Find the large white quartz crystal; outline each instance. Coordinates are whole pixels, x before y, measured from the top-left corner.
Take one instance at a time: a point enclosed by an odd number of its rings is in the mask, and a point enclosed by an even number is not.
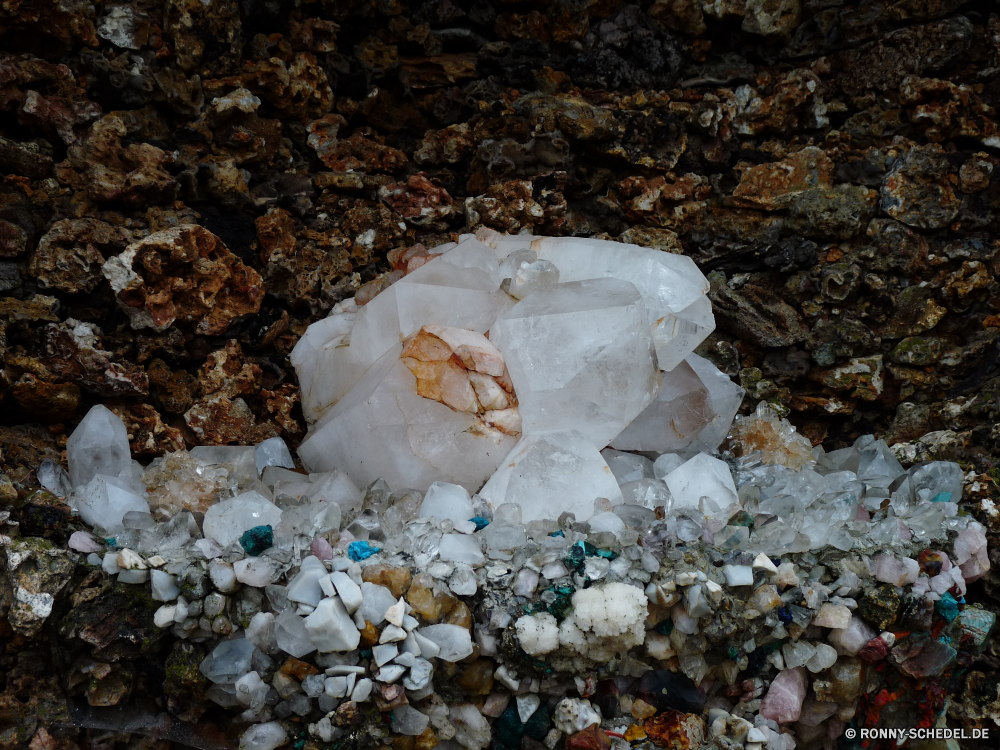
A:
[[[616,450],[664,453],[685,450],[715,451],[727,435],[729,427],[742,401],[744,391],[706,359],[692,354],[663,377],[663,384],[655,400],[610,442]]]
[[[610,277],[630,282],[636,286],[642,296],[651,327],[660,369],[672,370],[714,330],[715,324],[708,297],[709,283],[692,260],[685,256],[617,242],[588,238],[555,237],[509,238],[493,233],[483,233],[481,237],[492,246],[500,256],[523,249],[528,240],[538,259],[550,261],[559,272],[559,281],[567,282]]]
[[[689,508],[698,509],[709,519],[727,520],[735,506],[740,504],[734,481],[726,463],[701,452],[665,476],[664,480],[673,498],[673,508],[677,510]]]
[[[299,454],[304,465],[313,472],[341,469],[358,485],[365,486],[382,477],[394,490],[415,489],[425,491],[435,480],[458,484],[473,492],[490,476],[515,443],[515,438],[483,425],[476,415],[457,411],[444,404],[417,394],[415,376],[400,359],[401,346],[397,343],[367,372],[363,380],[315,425],[310,435],[300,446]]]
[[[490,332],[490,339],[503,353],[519,404],[524,435],[573,430],[585,435],[598,450],[604,447],[652,401],[661,385],[652,339],[640,295],[633,284],[613,278],[599,278],[545,287],[524,299],[497,319]]]
[[[78,488],[86,485],[98,474],[114,477],[118,477],[122,472],[131,468],[130,446],[126,427],[120,418],[104,406],[98,405],[92,408],[69,437],[66,446],[70,478],[73,486]]]
[[[109,536],[114,536],[125,531],[122,521],[126,513],[133,511],[149,513],[148,503],[143,497],[135,493],[130,485],[121,478],[97,474],[81,489],[74,494],[73,501],[82,520],[89,525],[103,530]]]
[[[222,501],[210,507],[205,514],[203,528],[205,536],[215,540],[222,548],[238,540],[244,532],[257,526],[266,525],[277,526],[281,518],[281,510],[256,491],[250,491],[227,500]]]
[[[479,493],[494,508],[505,503],[520,503],[523,522],[557,517],[564,512],[573,513],[578,521],[586,520],[593,514],[595,498],[606,498],[613,504],[622,503],[622,495],[614,476],[598,450],[588,438],[578,432],[569,431],[522,438]]]
[[[499,265],[493,250],[470,236],[456,246],[397,281],[363,306],[345,305],[343,310],[311,326],[292,352],[291,359],[298,373],[304,414],[309,421],[316,421],[339,401],[385,353],[426,324],[449,326],[485,333],[499,314],[515,301],[500,290]]]

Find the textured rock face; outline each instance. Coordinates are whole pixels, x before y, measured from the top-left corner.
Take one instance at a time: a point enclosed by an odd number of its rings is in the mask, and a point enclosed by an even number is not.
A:
[[[893,633],[950,622],[960,678],[927,677],[928,699],[885,688],[860,699],[869,720],[899,727],[901,706],[938,710],[933,685],[956,686],[947,721],[987,726],[998,713],[991,662],[963,650],[983,632],[975,602],[995,610],[996,572],[983,568],[996,541],[997,303],[999,22],[990,3],[957,1],[852,3],[790,1],[593,3],[332,2],[0,2],[0,471],[4,539],[45,538],[61,549],[78,523],[73,504],[36,497],[41,457],[60,463],[69,436],[95,403],[120,416],[134,457],[142,463],[201,444],[252,444],[281,434],[294,457],[315,408],[287,356],[331,310],[353,298],[362,310],[465,233],[477,228],[620,241],[684,256],[711,280],[718,327],[693,343],[737,395],[748,453],[808,463],[812,446],[847,450],[871,432],[905,461],[954,460],[969,479],[959,515],[983,523],[983,536],[967,533],[953,570],[925,573],[941,603],[909,613],[904,596]],[[164,672],[150,612],[139,599],[111,597],[102,574],[73,560],[73,581],[56,598],[51,619],[69,609],[87,640],[10,636],[3,619],[2,744],[38,750],[130,740],[80,729],[76,705],[152,700],[176,717],[169,738],[192,745],[177,726],[198,720],[209,685],[197,668],[206,653],[169,650],[166,695],[144,677]],[[181,315],[164,328],[132,328],[101,265],[151,235],[194,223],[215,235],[270,293],[209,332]],[[401,740],[372,718],[415,688],[377,680],[374,671],[353,690],[337,682],[338,714],[299,716],[246,741],[264,748],[283,740],[418,750],[453,740],[447,709],[415,699],[405,727],[427,732]],[[861,693],[847,666],[814,680],[792,730],[705,713],[705,741],[786,749],[834,742],[843,735],[839,710]],[[436,675],[487,719],[504,728],[503,750],[545,740],[552,702],[532,715],[520,672],[495,676],[480,663]],[[765,654],[757,632],[733,637],[722,613],[716,631],[701,623],[708,642],[756,643],[752,654],[712,653],[713,705],[745,706],[763,698],[784,648]],[[949,651],[919,644],[899,650],[868,626],[846,639],[872,674],[880,654],[918,674],[934,671]],[[696,744],[689,704],[637,709],[629,743]],[[666,508],[665,475],[691,451],[721,440],[719,417],[654,471],[644,464],[621,498]],[[655,657],[642,701],[693,695],[657,673],[700,675],[698,661],[653,629]],[[152,297],[210,286],[194,264],[172,269]],[[261,705],[251,681],[211,693],[240,712]],[[395,527],[365,518],[343,530],[377,548]],[[631,713],[607,684],[588,695],[605,720]],[[436,568],[436,598],[485,583]],[[303,686],[288,709],[319,711],[315,684],[291,674]],[[556,585],[541,566],[516,580],[539,596]],[[241,572],[237,588],[273,577],[267,558]],[[783,620],[790,608],[746,620],[750,627],[777,617],[794,641],[816,642]],[[879,623],[893,601],[883,591],[860,606]],[[623,519],[602,505],[594,533],[617,533]],[[522,563],[504,522],[492,547]],[[709,413],[694,386],[697,414],[685,413],[684,439]],[[462,709],[463,739],[476,745],[482,736]],[[742,515],[712,543],[743,537]],[[568,573],[600,581],[602,563],[588,558],[587,570]],[[645,411],[680,402],[664,387]],[[863,601],[848,577],[832,596]],[[221,591],[234,612],[245,613],[244,595]],[[196,606],[170,615],[190,624],[201,620]],[[690,602],[693,612],[714,599],[705,587]],[[213,729],[194,724],[198,743],[215,742]],[[256,663],[261,680],[282,672],[277,664]],[[568,744],[604,744],[600,729]],[[476,641],[478,660],[490,659],[490,639]],[[155,719],[126,710],[134,729]],[[304,509],[292,527],[309,528],[315,519]],[[977,581],[963,594],[952,572]],[[949,581],[960,615],[939,591]],[[668,373],[697,362],[685,352]],[[781,593],[797,589],[783,570]],[[783,419],[800,429],[790,444]],[[897,524],[883,536],[907,536]]]
[[[119,305],[127,314],[134,329],[151,328],[156,331],[163,331],[176,321],[191,324],[198,334],[221,334],[236,318],[257,313],[265,290],[258,273],[245,265],[229,251],[217,236],[197,225],[183,225],[174,229],[163,230],[129,246],[123,253],[110,259],[104,264],[103,273],[116,293]]]

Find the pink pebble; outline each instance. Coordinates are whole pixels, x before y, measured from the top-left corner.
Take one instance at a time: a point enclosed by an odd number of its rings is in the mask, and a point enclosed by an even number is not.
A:
[[[311,542],[310,549],[311,554],[320,560],[327,560],[332,559],[334,550],[327,540],[321,537],[318,537]]]
[[[802,706],[809,686],[809,681],[804,667],[797,667],[793,669],[786,669],[780,672],[772,682],[766,695],[760,706],[760,716],[782,723],[787,723],[796,721],[800,718]]]
[[[76,531],[70,537],[68,541],[69,548],[86,554],[100,552],[104,550],[104,546],[96,541],[88,532],[82,531]]]

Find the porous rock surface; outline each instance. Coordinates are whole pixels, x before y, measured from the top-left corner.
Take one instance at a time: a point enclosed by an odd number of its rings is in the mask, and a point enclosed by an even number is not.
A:
[[[178,742],[214,748],[226,740],[207,727],[187,728],[202,706],[199,644],[170,645],[152,623],[153,603],[65,559],[68,507],[38,492],[42,461],[65,464],[66,437],[97,402],[124,422],[133,457],[144,460],[197,445],[253,444],[280,435],[294,448],[307,432],[290,352],[307,328],[344,299],[371,296],[461,232],[484,226],[508,232],[615,239],[688,256],[709,279],[717,329],[696,351],[745,388],[744,415],[765,402],[830,452],[874,432],[906,466],[932,459],[957,461],[968,479],[961,507],[983,524],[991,549],[998,549],[997,480],[1000,305],[996,294],[1000,142],[1000,18],[989,2],[831,3],[816,2],[400,3],[129,2],[86,4],[36,0],[0,5],[0,372],[2,478],[5,552],[28,544],[12,569],[32,579],[16,609],[4,598],[0,745],[17,749]],[[1000,715],[996,653],[988,649],[956,682],[949,720],[977,726]],[[966,595],[995,612],[999,595],[996,564]],[[665,747],[696,730],[656,717],[645,731]],[[90,711],[127,700],[154,702],[109,726]],[[56,627],[89,649],[67,661]],[[152,740],[139,734],[165,706],[170,716]],[[266,727],[254,747],[277,747],[288,738]],[[455,722],[474,745],[478,724]],[[31,617],[51,606],[43,628]],[[46,560],[44,581],[30,561]]]

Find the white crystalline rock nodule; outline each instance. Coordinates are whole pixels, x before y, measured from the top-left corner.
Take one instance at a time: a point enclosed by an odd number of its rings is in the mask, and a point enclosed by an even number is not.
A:
[[[304,627],[313,645],[321,652],[342,652],[356,649],[360,641],[360,633],[340,599],[336,597],[330,597],[322,600],[313,612],[305,618]]]
[[[130,485],[118,477],[95,474],[84,487],[73,492],[72,500],[81,519],[90,526],[101,529],[109,536],[115,536],[125,531],[123,520],[126,513],[133,511],[149,513],[149,503],[141,496],[135,493]]]
[[[344,470],[356,484],[364,486],[383,478],[391,488],[398,490],[411,488],[425,491],[435,480],[458,484],[473,492],[495,471],[500,462],[516,443],[514,438],[490,428],[484,428],[474,415],[456,411],[442,403],[417,395],[415,376],[399,358],[401,346],[396,344],[374,364],[357,385],[315,424],[310,435],[300,446],[299,453],[304,465],[311,471]]]
[[[490,340],[502,351],[519,404],[523,434],[532,435],[577,429],[601,450],[653,400],[661,383],[642,299],[633,284],[613,278],[596,278],[546,287],[527,297],[498,318],[490,330]]]
[[[592,442],[579,432],[569,431],[522,438],[478,494],[495,508],[504,503],[518,503],[521,508],[523,522],[557,517],[564,512],[573,513],[579,522],[592,516],[595,498],[606,498],[614,505],[622,502],[622,494],[613,474]]]
[[[244,532],[257,526],[266,525],[277,526],[281,518],[281,510],[256,491],[250,491],[212,505],[205,513],[203,528],[205,535],[215,540],[220,546],[225,547],[238,540]]]
[[[363,306],[345,305],[346,309],[310,326],[290,356],[299,376],[303,410],[308,421],[317,421],[358,383],[372,365],[401,341],[428,324],[456,327],[486,333],[498,314],[515,302],[500,290],[499,263],[492,249],[471,237],[394,283]]]
[[[708,297],[709,283],[691,259],[685,256],[617,242],[587,238],[544,237],[534,240],[531,244],[539,259],[551,261],[559,270],[561,283],[604,278],[613,278],[632,283],[642,296],[660,369],[671,370],[683,361],[716,327]]]
[[[66,445],[69,473],[73,487],[78,488],[86,485],[98,474],[114,477],[131,468],[131,454],[127,430],[121,419],[104,406],[98,405],[92,408],[69,437]]]

